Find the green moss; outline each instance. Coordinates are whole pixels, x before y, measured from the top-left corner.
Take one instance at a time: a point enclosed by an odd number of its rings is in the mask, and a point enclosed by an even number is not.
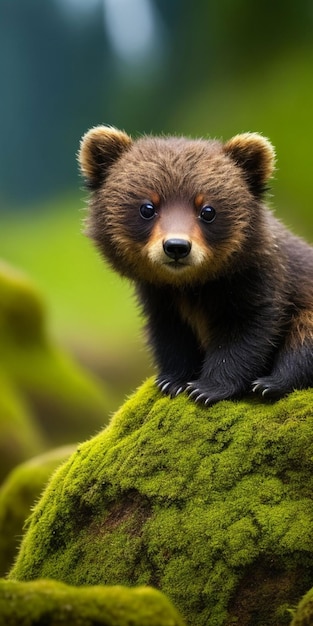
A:
[[[297,610],[293,611],[294,616],[290,626],[312,626],[313,622],[313,589],[310,589],[310,591],[306,593],[299,603]]]
[[[45,345],[29,347],[25,350],[16,351],[9,355],[6,362],[6,366],[16,385],[27,401],[35,419],[51,445],[58,445],[84,439],[92,434],[108,422],[108,414],[112,411],[115,401],[103,383],[95,380],[93,376],[75,363],[65,352],[48,341]]]
[[[183,626],[183,622],[176,611],[163,594],[150,588],[127,589],[122,587],[103,587],[75,588],[54,581],[40,580],[35,582],[21,583],[0,580],[0,608],[1,624],[8,626],[38,626],[38,624],[50,626]]]
[[[38,499],[54,470],[74,452],[76,446],[68,445],[45,453],[29,460],[24,463],[17,466],[8,476],[0,488],[0,576],[4,575],[11,566],[21,540],[25,520],[29,516],[31,508]]]
[[[0,262],[0,328],[1,366],[8,382],[25,410],[37,423],[37,427],[52,444],[56,445],[83,439],[96,431],[106,422],[108,414],[114,404],[114,400],[91,375],[87,373],[51,341],[47,328],[47,316],[41,297],[27,278],[6,264]],[[6,414],[0,410],[0,420],[8,421]]]
[[[40,577],[51,577],[73,585],[115,584],[130,585],[149,584],[159,588],[170,597],[189,623],[195,626],[226,626],[235,622],[257,626],[281,626],[291,621],[286,606],[294,605],[309,586],[313,575],[312,540],[313,516],[312,498],[313,418],[312,406],[313,390],[295,393],[273,405],[264,405],[254,399],[240,402],[224,401],[210,408],[198,406],[182,395],[173,400],[161,395],[151,379],[116,413],[108,428],[78,448],[75,454],[57,471],[31,516],[27,533],[11,575],[11,579],[28,580]]]
[[[46,444],[45,439],[37,424],[35,424],[31,413],[24,399],[9,377],[5,374],[4,370],[0,367],[0,483],[5,476],[15,465],[36,454],[43,449]]]

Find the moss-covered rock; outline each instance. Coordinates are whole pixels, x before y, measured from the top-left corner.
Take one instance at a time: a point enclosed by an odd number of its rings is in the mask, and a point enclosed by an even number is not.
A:
[[[294,617],[292,621],[291,626],[312,626],[313,622],[313,589],[310,589],[310,591],[306,593],[299,603],[297,610],[294,611]]]
[[[47,452],[31,459],[13,469],[0,488],[0,576],[5,575],[11,566],[16,555],[22,537],[24,522],[29,515],[32,507],[38,499],[54,470],[73,453],[76,448],[74,445],[68,445]]]
[[[96,380],[79,366],[50,339],[47,329],[47,317],[44,305],[40,296],[29,280],[22,274],[1,261],[0,266],[0,341],[1,355],[0,366],[10,385],[22,405],[37,423],[37,427],[50,444],[57,445],[84,439],[92,434],[106,423],[108,414],[114,402],[109,393],[104,391]],[[7,421],[7,414],[0,409],[0,431],[2,427],[2,420]],[[26,457],[20,457],[17,462],[22,461]]]
[[[0,616],[1,624],[8,626],[36,626],[40,625],[49,626],[183,626],[183,621],[166,597],[156,590],[149,588],[128,589],[120,586],[112,587],[85,587],[75,588],[53,581],[46,580],[24,583],[0,580]]]
[[[32,515],[11,579],[28,580],[47,576],[70,584],[151,585],[167,593],[191,626],[229,626],[235,623],[241,626],[281,626],[290,622],[289,607],[294,606],[309,587],[313,578],[313,460],[313,390],[297,392],[273,405],[264,405],[254,399],[238,402],[224,401],[210,408],[200,407],[183,395],[172,400],[161,395],[151,379],[116,413],[108,428],[78,448],[75,454],[55,474]]]
[[[8,472],[17,464],[36,454],[46,446],[46,441],[40,428],[33,418],[32,414],[25,400],[11,380],[0,366],[0,483]]]

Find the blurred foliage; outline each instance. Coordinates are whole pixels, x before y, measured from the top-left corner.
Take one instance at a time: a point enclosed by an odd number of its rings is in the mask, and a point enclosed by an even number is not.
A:
[[[30,514],[33,506],[40,496],[54,470],[75,451],[75,445],[68,445],[51,450],[20,464],[11,471],[0,487],[0,576],[4,576],[9,571],[19,547],[25,521]]]
[[[86,22],[75,20],[69,21],[54,1],[28,0],[0,0],[0,69],[2,80],[0,115],[1,145],[0,158],[1,177],[0,186],[3,199],[24,205],[30,204],[32,200],[45,197],[75,184],[75,152],[79,134],[92,119],[101,116],[102,103],[104,96],[104,82],[108,88],[110,83],[106,61],[106,50],[102,35],[102,24],[99,18],[99,10],[90,14]],[[95,97],[90,97],[90,93],[94,93]]]
[[[25,215],[18,213],[7,214],[0,232],[0,242],[2,254],[6,259],[27,270],[28,274],[36,277],[36,282],[47,298],[48,309],[52,310],[52,321],[58,325],[63,319],[69,333],[80,333],[80,329],[87,330],[85,309],[90,301],[91,315],[89,322],[89,333],[97,337],[100,328],[109,336],[111,332],[119,334],[121,341],[136,329],[135,319],[130,313],[133,307],[131,290],[126,281],[116,281],[114,275],[103,264],[91,243],[83,234],[84,201],[76,197],[67,197],[55,203],[51,203],[40,211],[29,212]],[[122,331],[118,330],[119,322],[124,318],[124,327]],[[124,302],[122,311],[119,302],[123,298]],[[117,325],[117,331],[111,330],[113,325]],[[121,338],[120,332],[125,333]]]
[[[116,400],[111,391],[105,390],[98,381],[75,363],[51,338],[47,328],[45,308],[41,296],[26,277],[6,264],[0,263],[0,385],[1,389],[0,414],[0,479],[17,463],[50,446],[61,443],[76,442],[89,436],[107,422],[109,412],[116,406]]]
[[[34,421],[30,410],[25,403],[12,382],[2,369],[0,371],[0,482],[15,465],[36,454],[40,451],[47,445],[39,426]]]
[[[224,84],[221,82],[215,91],[204,85],[202,94],[194,96],[179,109],[176,117],[185,134],[208,135],[208,119],[213,121],[210,125],[210,135],[227,138],[239,132],[247,130],[255,130],[269,137],[276,148],[277,156],[277,172],[271,188],[274,197],[270,199],[270,203],[282,220],[296,232],[311,240],[313,239],[313,224],[311,210],[313,125],[311,121],[313,101],[313,85],[312,81],[313,49],[300,49],[288,56],[278,57],[263,77],[258,72],[248,81],[246,75]]]

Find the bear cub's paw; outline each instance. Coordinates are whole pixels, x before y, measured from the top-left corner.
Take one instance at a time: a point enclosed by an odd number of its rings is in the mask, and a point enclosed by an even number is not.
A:
[[[171,376],[161,375],[156,379],[156,383],[161,392],[173,398],[177,396],[181,393],[186,390],[187,385],[187,381],[184,381],[180,379],[177,379]]]
[[[207,406],[212,405],[222,400],[234,398],[238,395],[234,389],[227,388],[220,386],[209,386],[207,382],[200,380],[195,380],[187,384],[187,393],[191,399],[197,403],[205,404],[203,405]]]
[[[263,377],[258,379],[253,382],[252,392],[258,395],[262,396],[263,399],[270,400],[276,400],[280,398],[293,391],[291,387],[289,388],[286,382],[273,376],[269,376],[267,377]]]

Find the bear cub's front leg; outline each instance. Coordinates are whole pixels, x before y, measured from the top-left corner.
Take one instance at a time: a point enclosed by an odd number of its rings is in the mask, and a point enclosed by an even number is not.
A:
[[[221,347],[216,350],[212,350],[207,354],[203,364],[201,375],[198,379],[189,381],[186,389],[189,396],[196,402],[205,404],[207,406],[212,405],[221,400],[239,398],[245,393],[249,393],[253,377],[253,372],[258,370],[257,358],[252,360],[249,349],[239,354],[238,350],[232,349],[230,345],[227,349]]]

